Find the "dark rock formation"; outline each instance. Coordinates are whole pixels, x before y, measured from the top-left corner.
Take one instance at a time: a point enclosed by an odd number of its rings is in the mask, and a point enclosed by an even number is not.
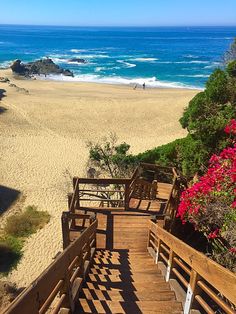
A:
[[[73,78],[73,72],[61,68],[53,62],[51,58],[45,58],[47,59],[42,59],[31,62],[25,64],[20,61],[22,60],[16,60],[11,66],[12,71],[15,73],[19,75],[25,76],[27,77],[33,75],[41,75],[58,74],[62,74],[66,76],[72,76]]]
[[[21,60],[17,60],[15,61],[14,61],[12,65],[10,67],[14,73],[17,73],[19,75],[26,75],[26,69],[25,64],[24,66],[21,62]]]
[[[67,61],[71,62],[84,63],[86,63],[86,60],[85,59],[77,58],[72,58]]]

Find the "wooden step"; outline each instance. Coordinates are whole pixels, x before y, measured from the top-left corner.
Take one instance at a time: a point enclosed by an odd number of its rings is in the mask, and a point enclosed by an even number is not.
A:
[[[89,273],[87,279],[87,281],[92,282],[107,282],[111,283],[116,282],[123,282],[127,281],[134,282],[159,282],[164,280],[162,275],[160,274],[148,274],[144,272],[142,273],[135,273],[131,275],[127,276],[125,274],[117,275],[99,275],[101,274],[96,275]]]
[[[92,300],[109,301],[109,300],[116,301],[152,301],[150,300],[157,301],[166,301],[175,300],[175,293],[172,291],[163,291],[149,290],[133,291],[130,289],[125,290],[121,291],[113,290],[107,290],[93,289],[83,288],[83,294],[80,295],[88,300]]]
[[[158,284],[154,283],[146,283],[134,282],[129,284],[125,283],[115,286],[117,287],[112,287],[112,285],[109,286],[105,283],[87,282],[85,283],[84,287],[91,289],[96,289],[112,291],[125,291],[123,290],[130,291],[128,290],[135,291],[147,291],[145,290],[152,291],[156,291],[157,293],[160,291],[170,291],[170,284],[166,282],[163,279],[163,282],[159,282]]]
[[[140,267],[139,269],[133,269],[127,268],[117,269],[111,268],[113,269],[106,268],[100,267],[102,268],[91,268],[90,271],[91,274],[95,274],[112,275],[119,275],[124,274],[128,276],[134,274],[142,273],[143,272],[143,268]],[[145,267],[145,272],[146,270],[148,274],[159,274],[162,272],[158,269],[154,269],[150,267]]]
[[[150,313],[163,314],[178,314],[182,313],[182,306],[180,302],[172,301],[139,301],[135,302],[129,301],[130,302],[109,301],[89,300],[80,298],[75,313],[89,313],[96,314],[94,313],[105,314],[109,313],[130,314],[146,314]]]
[[[175,293],[171,291],[169,283],[166,282],[159,269],[147,252],[136,252],[122,249],[113,251],[107,250],[97,250],[93,259],[91,268],[79,296],[78,304],[75,313],[115,313],[119,314],[124,313],[137,314],[142,313],[173,314],[182,313],[182,307],[181,303],[176,301]]]

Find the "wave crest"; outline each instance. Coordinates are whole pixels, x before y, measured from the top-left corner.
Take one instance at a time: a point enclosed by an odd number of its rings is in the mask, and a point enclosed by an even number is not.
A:
[[[130,85],[132,86],[137,84],[138,86],[142,86],[145,81],[146,86],[150,88],[173,88],[196,89],[201,89],[200,87],[196,86],[187,85],[182,83],[176,82],[167,82],[158,80],[156,77],[142,78],[143,77],[137,78],[123,78],[118,76],[110,77],[104,77],[97,74],[83,74],[73,77],[69,77],[61,75],[48,75],[47,78],[43,77],[40,77],[40,79],[47,80],[63,81],[74,82],[85,82],[109,84],[120,85]]]

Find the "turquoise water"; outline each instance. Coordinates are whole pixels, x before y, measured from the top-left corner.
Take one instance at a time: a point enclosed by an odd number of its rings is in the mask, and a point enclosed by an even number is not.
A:
[[[45,57],[50,57],[58,64],[73,71],[75,75],[73,79],[65,77],[50,77],[51,79],[85,81],[91,82],[132,84],[145,82],[148,87],[190,87],[203,88],[207,79],[214,69],[221,66],[222,56],[236,35],[236,27],[180,27],[136,28],[72,27],[26,26],[0,25],[0,67],[7,67],[15,58],[26,62]],[[82,64],[68,62],[70,58],[84,58],[88,63]]]

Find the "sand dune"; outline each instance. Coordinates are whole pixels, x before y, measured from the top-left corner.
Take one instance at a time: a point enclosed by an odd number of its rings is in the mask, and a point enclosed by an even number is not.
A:
[[[0,83],[0,89],[6,90],[5,96],[0,102],[0,106],[6,109],[0,116],[0,160],[1,164],[0,179],[2,185],[21,191],[22,195],[17,205],[23,208],[28,205],[36,205],[39,209],[48,211],[52,217],[50,223],[42,230],[28,239],[24,249],[24,256],[17,268],[10,274],[8,279],[14,282],[19,286],[26,286],[39,275],[52,260],[56,253],[61,250],[61,235],[60,216],[62,211],[67,209],[67,193],[71,190],[70,175],[83,175],[88,154],[85,141],[98,139],[110,132],[115,132],[120,140],[131,144],[132,152],[137,153],[184,136],[186,132],[182,130],[178,122],[184,108],[197,91],[180,89],[166,89],[134,90],[128,86],[119,86],[79,83],[19,80],[13,78],[8,70],[0,70],[0,76],[8,76],[12,83],[29,91],[29,95],[22,89],[11,87],[6,83]],[[4,218],[14,207],[1,217],[4,223]]]

